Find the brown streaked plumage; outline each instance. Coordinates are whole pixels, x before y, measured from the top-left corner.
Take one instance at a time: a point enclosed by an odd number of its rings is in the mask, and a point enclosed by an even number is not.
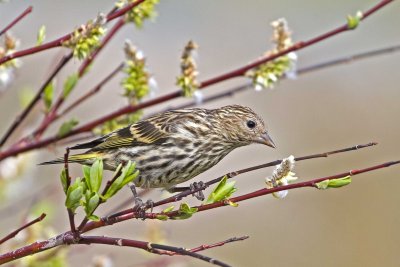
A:
[[[259,143],[274,147],[274,143],[269,136],[264,121],[250,108],[238,105],[232,105],[214,109],[202,109],[198,108],[175,110],[161,113],[116,131],[87,143],[76,145],[70,149],[88,149],[85,153],[69,156],[69,162],[91,165],[96,158],[102,158],[106,169],[113,170],[121,163],[127,162],[128,160],[135,161],[140,174],[134,182],[136,186],[144,188],[153,188],[162,187],[167,189],[190,179],[207,170],[216,164],[229,153],[236,148],[254,143]],[[45,164],[63,163],[63,159],[42,163]]]

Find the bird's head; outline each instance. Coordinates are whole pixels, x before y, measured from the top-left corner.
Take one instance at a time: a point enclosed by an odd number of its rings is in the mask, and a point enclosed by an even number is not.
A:
[[[262,118],[251,109],[247,107],[239,105],[231,105],[215,109],[215,115],[220,123],[219,134],[222,135],[225,140],[238,146],[243,146],[255,143],[260,143],[275,148],[275,145],[268,133],[267,128]]]

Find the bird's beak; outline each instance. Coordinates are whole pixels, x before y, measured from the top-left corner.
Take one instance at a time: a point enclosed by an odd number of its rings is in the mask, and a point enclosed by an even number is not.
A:
[[[276,146],[272,139],[271,138],[268,134],[267,132],[266,132],[261,135],[255,140],[253,140],[257,143],[263,144],[269,146],[273,148],[276,148]]]

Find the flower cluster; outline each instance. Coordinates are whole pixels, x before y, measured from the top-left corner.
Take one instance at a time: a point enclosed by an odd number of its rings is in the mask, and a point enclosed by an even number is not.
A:
[[[250,77],[256,90],[259,91],[265,88],[273,88],[274,84],[285,75],[289,77],[295,77],[295,64],[297,60],[297,56],[293,51],[284,56],[278,58],[274,60],[261,65],[245,74]],[[270,23],[273,28],[273,35],[272,40],[275,45],[275,48],[265,53],[265,56],[269,56],[275,54],[284,50],[290,47],[293,43],[291,37],[291,33],[288,27],[285,19],[282,18]]]
[[[134,46],[133,46],[128,39],[125,43],[125,47],[124,49],[126,57],[126,67],[124,70],[127,76],[123,79],[121,84],[124,89],[124,94],[132,105],[137,104],[138,101],[142,100],[142,98],[148,95],[150,90],[149,80],[151,79],[150,75],[146,67],[146,60],[143,55],[143,53]]]
[[[93,50],[99,47],[102,36],[105,34],[105,30],[104,26],[106,22],[106,16],[103,14],[99,14],[96,19],[90,21],[85,25],[81,26],[75,30],[70,39],[62,43],[63,46],[73,49],[73,55],[79,59],[84,59],[90,55]]]
[[[15,59],[8,61],[5,63],[0,65],[0,92],[6,90],[13,80],[14,76],[14,70],[20,66],[20,61],[16,60],[18,59]],[[3,45],[0,44],[0,58],[1,58],[9,54],[12,54],[18,46],[19,45],[19,41],[11,34],[7,32],[4,35],[3,41]]]
[[[159,0],[149,0],[145,1],[139,5],[131,9],[126,15],[126,21],[131,22],[132,22],[139,28],[143,27],[143,23],[146,19],[153,18],[157,15],[154,9],[155,5],[159,3]],[[131,3],[137,1],[135,0],[118,0],[116,4],[116,8],[121,8]]]
[[[293,157],[292,155],[287,158],[283,159],[281,163],[277,165],[271,176],[267,177],[265,182],[268,189],[278,187],[283,185],[287,185],[291,182],[292,182],[298,179],[294,175],[296,174],[293,171],[295,164],[294,155]],[[285,198],[288,193],[287,189],[283,191],[275,192],[274,191],[273,196],[277,198]]]
[[[185,47],[181,57],[181,75],[177,77],[176,83],[182,90],[183,95],[186,97],[192,97],[195,93],[199,85],[197,78],[198,74],[197,67],[196,63],[194,59],[194,55],[198,47],[197,44],[190,40]]]

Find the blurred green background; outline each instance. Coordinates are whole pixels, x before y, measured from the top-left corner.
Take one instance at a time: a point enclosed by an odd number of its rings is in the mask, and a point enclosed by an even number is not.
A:
[[[353,177],[351,185],[341,189],[324,191],[308,189],[292,190],[283,201],[267,196],[240,203],[238,208],[227,207],[197,214],[189,220],[157,223],[146,221],[129,221],[107,228],[96,230],[91,234],[108,235],[144,240],[149,238],[149,231],[160,227],[165,237],[164,243],[189,248],[226,239],[233,236],[249,235],[251,239],[202,252],[235,266],[399,266],[400,222],[399,166]],[[299,162],[295,170],[301,180],[319,177],[399,159],[400,107],[399,103],[400,95],[399,54],[390,54],[307,74],[296,79],[282,81],[274,89],[257,92],[253,89],[203,106],[211,108],[234,103],[250,106],[265,118],[277,146],[276,150],[254,145],[236,150],[215,167],[195,179],[205,181],[228,172],[292,155],[298,156],[327,151],[377,140],[380,146],[321,159]],[[82,79],[71,98],[76,98],[94,86],[124,59],[122,47],[125,39],[129,39],[144,52],[151,72],[158,83],[157,96],[176,90],[175,78],[179,73],[179,59],[183,47],[190,38],[200,45],[198,63],[201,81],[243,65],[257,58],[270,47],[271,29],[270,22],[282,16],[287,19],[295,41],[305,40],[345,23],[345,16],[370,7],[378,1],[318,1],[312,0],[292,1],[164,0],[157,7],[158,15],[154,23],[146,22],[142,30],[138,30],[132,25],[125,26],[102,52],[91,68],[91,72]],[[43,1],[12,1],[0,5],[0,29],[30,4],[34,7],[33,12],[12,30],[21,41],[21,49],[34,45],[39,27],[46,24],[48,41],[57,38],[112,7],[113,1]],[[298,52],[298,68],[343,56],[389,46],[400,43],[399,19],[400,5],[395,1],[362,23],[357,30],[345,33]],[[21,181],[7,188],[8,203],[24,199],[25,204],[45,198],[57,204],[54,225],[57,233],[69,228],[58,177],[59,167],[38,167],[34,164],[63,153],[63,146],[38,151],[30,161],[32,165]],[[22,58],[23,65],[16,74],[16,80],[8,90],[1,94],[0,131],[4,131],[19,111],[18,95],[25,87],[37,90],[64,49],[55,49]],[[104,254],[113,258],[115,266],[131,266],[157,258],[134,249],[95,245],[70,248],[70,266],[89,266],[93,256]],[[84,122],[106,114],[125,104],[120,86],[121,74],[111,82],[97,95],[71,115]],[[264,169],[237,177],[238,195],[261,188],[273,169]],[[18,224],[30,205],[21,205],[9,210],[3,199],[1,214],[1,235]],[[246,82],[242,77],[207,88],[203,94],[208,95]],[[19,132],[27,132],[40,122],[40,107]],[[173,266],[209,266],[199,261],[178,257]],[[59,84],[81,64],[75,59],[59,76]],[[185,102],[178,100],[144,111],[148,113]],[[100,210],[99,215],[118,204],[117,200]],[[53,184],[52,189],[38,193],[42,185]],[[80,167],[74,166],[71,171],[76,177],[81,174]],[[130,190],[124,190],[120,200],[129,198]],[[149,197],[156,199],[162,194],[156,189]],[[57,126],[47,132],[55,133]]]

